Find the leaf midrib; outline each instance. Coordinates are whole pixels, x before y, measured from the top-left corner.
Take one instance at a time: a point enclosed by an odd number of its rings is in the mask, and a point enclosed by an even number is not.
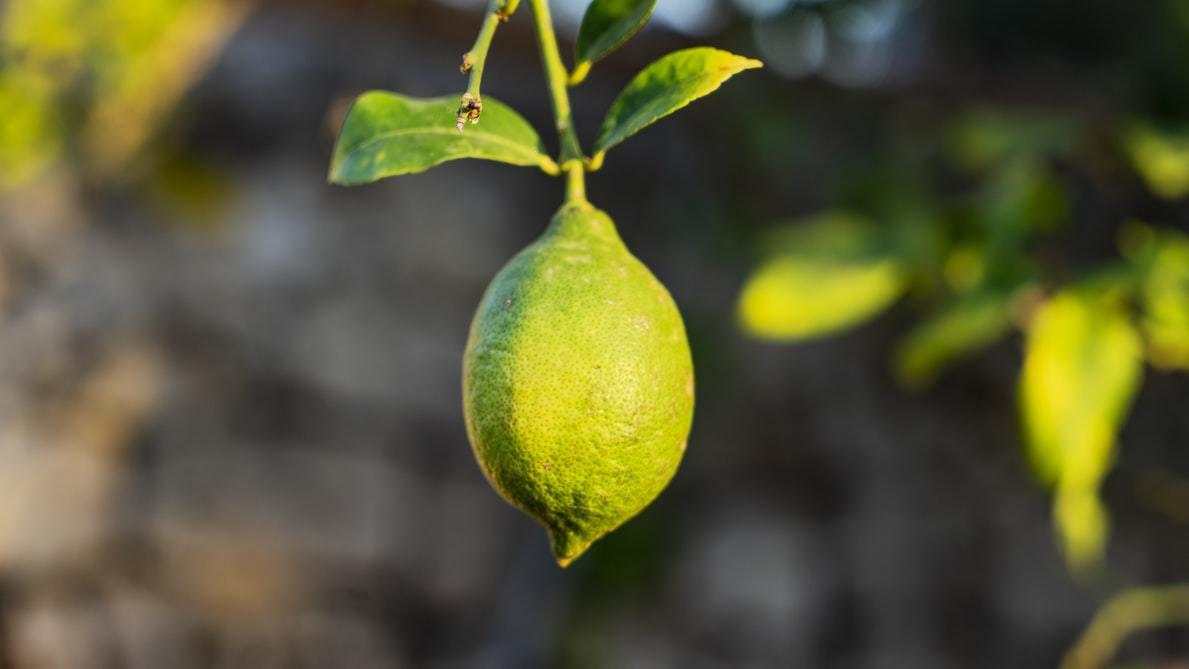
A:
[[[410,128],[387,131],[377,134],[345,151],[343,155],[343,160],[347,160],[358,151],[361,151],[372,145],[404,135],[417,134],[437,135],[450,134],[457,134],[455,127],[447,128],[431,127],[422,128]],[[472,135],[489,142],[506,147],[533,157],[535,163],[541,163],[540,159],[546,156],[538,149],[529,149],[524,145],[495,134],[478,131],[471,131]]]

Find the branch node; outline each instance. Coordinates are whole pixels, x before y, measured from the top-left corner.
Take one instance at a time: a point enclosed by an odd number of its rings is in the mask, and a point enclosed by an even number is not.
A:
[[[459,107],[457,111],[456,128],[461,134],[466,123],[477,124],[480,118],[482,110],[482,103],[479,97],[470,93],[464,93],[461,98]]]

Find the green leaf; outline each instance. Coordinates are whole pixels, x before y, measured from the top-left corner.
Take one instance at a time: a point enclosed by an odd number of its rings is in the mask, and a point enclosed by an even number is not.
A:
[[[596,155],[606,151],[660,119],[717,90],[727,79],[744,70],[763,67],[760,61],[739,56],[715,48],[699,47],[674,52],[665,56],[646,67],[627,85],[613,104],[603,122],[595,147]]]
[[[1142,343],[1127,314],[1103,292],[1069,289],[1051,299],[1037,310],[1028,334],[1019,391],[1020,407],[1030,460],[1038,476],[1059,491],[1053,516],[1071,566],[1079,570],[1098,561],[1105,542],[1106,524],[1101,506],[1097,504],[1097,492],[1114,459],[1116,438],[1142,378]]]
[[[447,161],[465,158],[485,159],[523,166],[536,166],[547,172],[557,173],[557,165],[545,153],[537,133],[518,113],[492,98],[484,99],[482,121],[459,132],[455,127],[458,99],[454,97],[417,99],[380,91],[363,93],[355,102],[347,116],[334,150],[329,177],[331,182],[342,185],[366,184],[386,177],[420,172]]]
[[[571,81],[572,85],[581,81],[591,64],[603,58],[624,44],[647,24],[657,0],[593,0],[586,10],[578,35],[575,52],[575,76]]]
[[[899,343],[894,358],[894,371],[899,381],[909,387],[923,387],[933,382],[944,366],[974,351],[993,344],[1011,330],[1011,293],[988,293],[962,299],[916,327]]]
[[[780,231],[773,239],[774,254],[759,267],[746,282],[738,301],[738,317],[743,328],[755,337],[784,342],[804,340],[836,332],[871,318],[894,302],[905,290],[905,271],[884,230],[870,221],[843,213],[822,215]]]

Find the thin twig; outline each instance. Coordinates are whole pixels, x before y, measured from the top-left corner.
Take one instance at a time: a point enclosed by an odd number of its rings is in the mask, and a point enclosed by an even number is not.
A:
[[[1060,669],[1098,669],[1107,665],[1125,638],[1132,633],[1145,629],[1189,624],[1189,583],[1163,586],[1135,588],[1119,593],[1101,608],[1076,644],[1068,651],[1060,665]]]
[[[519,6],[519,0],[490,0],[475,42],[471,49],[463,55],[460,71],[469,74],[468,88],[461,98],[457,116],[456,128],[461,132],[468,121],[473,124],[478,123],[482,112],[481,84],[487,58],[496,29],[500,23],[506,22]]]

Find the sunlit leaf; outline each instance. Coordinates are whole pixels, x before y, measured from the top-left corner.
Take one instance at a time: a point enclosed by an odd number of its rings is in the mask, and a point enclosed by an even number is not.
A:
[[[918,325],[901,341],[894,354],[894,369],[899,382],[910,387],[921,387],[932,383],[946,365],[962,357],[996,342],[1009,332],[1012,324],[1011,295],[1007,293],[992,293],[965,298]]]
[[[109,3],[102,26],[105,35],[119,35],[118,39],[102,41],[104,57],[96,59],[94,76],[102,91],[92,105],[83,134],[91,166],[104,173],[114,173],[148,141],[167,113],[174,108],[185,92],[203,75],[225,43],[246,18],[251,8],[251,3],[229,0],[174,0],[153,2],[123,0]]]
[[[575,74],[571,83],[579,83],[592,64],[620,47],[646,25],[656,4],[656,0],[593,0],[586,10],[578,35],[575,52]]]
[[[188,87],[201,76],[231,32],[239,25],[254,3],[235,0],[20,0],[5,7],[0,28],[0,49],[4,55],[0,76],[6,80],[34,81],[10,100],[6,84],[0,84],[0,111],[7,121],[0,159],[4,167],[0,185],[10,187],[28,180],[50,165],[61,147],[69,142],[77,150],[75,168],[84,167],[94,174],[107,177],[125,174],[120,168],[144,145]]]
[[[905,288],[904,268],[892,248],[884,230],[870,221],[845,214],[827,214],[781,230],[773,239],[773,253],[748,279],[739,298],[738,315],[743,328],[756,337],[779,341],[796,341],[833,333],[867,320],[886,308],[902,294]]]
[[[668,54],[645,68],[627,85],[612,105],[603,122],[595,147],[596,154],[604,152],[660,119],[717,90],[727,79],[744,70],[762,67],[762,62],[710,47],[697,47]]]
[[[491,98],[484,98],[482,122],[459,133],[455,126],[458,98],[453,96],[428,99],[417,99],[380,91],[363,93],[355,102],[347,116],[334,150],[329,179],[342,186],[368,183],[387,177],[420,172],[447,161],[468,158],[484,159],[524,166],[536,166],[555,173],[558,167],[546,154],[536,131],[514,110]]]
[[[1140,383],[1142,372],[1142,341],[1126,314],[1099,291],[1068,289],[1039,307],[1029,329],[1020,386],[1020,405],[1029,456],[1038,477],[1059,489],[1054,518],[1068,551],[1067,556],[1074,567],[1096,561],[1104,540],[1095,533],[1105,532],[1105,523],[1095,519],[1098,507],[1086,501],[1096,495],[1101,481],[1113,463],[1116,438]]]
[[[14,53],[20,53],[23,60],[35,66],[41,66],[52,63],[68,72],[75,70],[85,52],[95,41],[99,16],[109,3],[95,0],[20,0],[6,3],[3,14],[3,28],[0,34],[7,49]]]
[[[1095,296],[1071,289],[1052,298],[1037,310],[1028,332],[1020,390],[1021,411],[1032,462],[1041,479],[1054,484],[1058,479],[1074,476],[1090,481],[1097,480],[1109,467],[1115,437],[1140,381],[1142,354],[1141,340],[1125,314]]]
[[[1164,199],[1179,199],[1189,194],[1189,131],[1168,131],[1148,125],[1136,125],[1124,136],[1124,145],[1135,168],[1152,192]]]

